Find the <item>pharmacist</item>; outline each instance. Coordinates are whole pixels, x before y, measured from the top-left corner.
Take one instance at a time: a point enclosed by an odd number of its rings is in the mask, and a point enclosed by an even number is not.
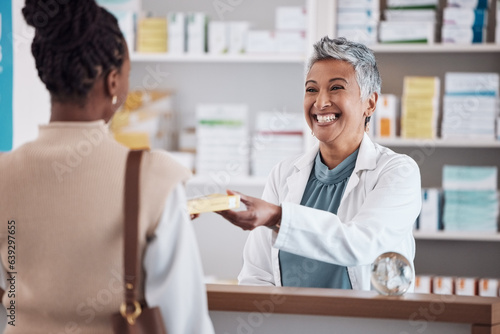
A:
[[[272,170],[265,188],[262,200],[240,194],[247,211],[219,211],[227,220],[245,230],[252,230],[244,249],[244,265],[238,278],[241,285],[264,285],[371,290],[370,275],[371,264],[377,256],[388,251],[395,251],[405,256],[413,264],[416,245],[411,231],[421,208],[421,189],[419,168],[411,158],[372,142],[366,132],[370,117],[375,112],[381,81],[373,52],[363,45],[345,40],[325,37],[314,45],[314,51],[308,64],[305,86],[304,107],[305,119],[319,143],[300,157],[291,158],[280,163]]]

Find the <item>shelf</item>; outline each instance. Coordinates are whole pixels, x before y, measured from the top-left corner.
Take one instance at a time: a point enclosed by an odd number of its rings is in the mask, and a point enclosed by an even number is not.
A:
[[[487,43],[487,44],[466,45],[454,44],[382,44],[368,45],[368,47],[377,53],[414,53],[453,53],[457,52],[470,53],[487,53],[496,52],[500,53],[500,44]]]
[[[458,147],[465,148],[469,147],[482,148],[500,148],[500,141],[496,140],[487,141],[475,140],[449,140],[437,139],[433,140],[429,139],[428,140],[420,139],[403,139],[399,138],[389,139],[375,138],[374,141],[379,144],[385,146],[412,147],[424,146],[429,147],[429,146],[442,147]]]
[[[221,55],[203,54],[181,54],[175,55],[164,53],[132,53],[130,57],[132,62],[179,62],[208,63],[290,63],[303,64],[305,60],[305,56],[300,54],[225,54]]]
[[[452,231],[423,232],[417,231],[413,232],[415,239],[426,240],[446,240],[469,241],[500,241],[500,233],[484,232],[458,231],[460,232]]]
[[[266,183],[267,179],[266,177],[258,177],[250,176],[240,177],[238,176],[230,177],[228,181],[224,176],[219,178],[218,176],[213,178],[209,176],[204,176],[196,175],[187,182],[187,186],[201,186],[199,185],[207,186],[212,185],[220,187],[233,186],[246,187],[250,186],[255,187],[264,187]]]

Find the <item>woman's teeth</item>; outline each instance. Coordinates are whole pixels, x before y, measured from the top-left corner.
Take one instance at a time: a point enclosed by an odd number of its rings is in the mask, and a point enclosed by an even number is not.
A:
[[[331,122],[336,119],[339,118],[334,114],[330,114],[332,115],[317,115],[317,119],[318,123],[322,123]]]

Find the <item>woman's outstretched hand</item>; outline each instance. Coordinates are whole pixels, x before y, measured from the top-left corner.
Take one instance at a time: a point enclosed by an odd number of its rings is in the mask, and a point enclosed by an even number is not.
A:
[[[242,203],[246,205],[247,211],[236,211],[230,210],[218,211],[217,213],[233,224],[245,230],[252,230],[257,227],[264,226],[277,230],[276,225],[279,225],[281,218],[281,207],[267,202],[263,200],[249,196],[244,195],[240,193],[227,190],[227,195],[239,195]]]

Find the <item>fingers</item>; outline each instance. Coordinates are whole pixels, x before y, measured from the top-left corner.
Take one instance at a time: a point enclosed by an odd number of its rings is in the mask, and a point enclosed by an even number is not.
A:
[[[228,195],[237,195],[238,193],[234,191],[227,189],[226,192]]]
[[[256,223],[254,213],[249,211],[238,211],[238,212],[230,210],[225,210],[215,212],[220,215],[234,225],[239,227],[245,230],[252,230],[258,226]]]
[[[199,217],[201,215],[199,214],[190,214],[191,221],[192,220],[193,220]]]
[[[246,205],[247,207],[253,203],[253,197],[245,195],[239,192],[233,191],[228,189],[226,192],[229,195],[239,195],[240,197],[240,201]]]

